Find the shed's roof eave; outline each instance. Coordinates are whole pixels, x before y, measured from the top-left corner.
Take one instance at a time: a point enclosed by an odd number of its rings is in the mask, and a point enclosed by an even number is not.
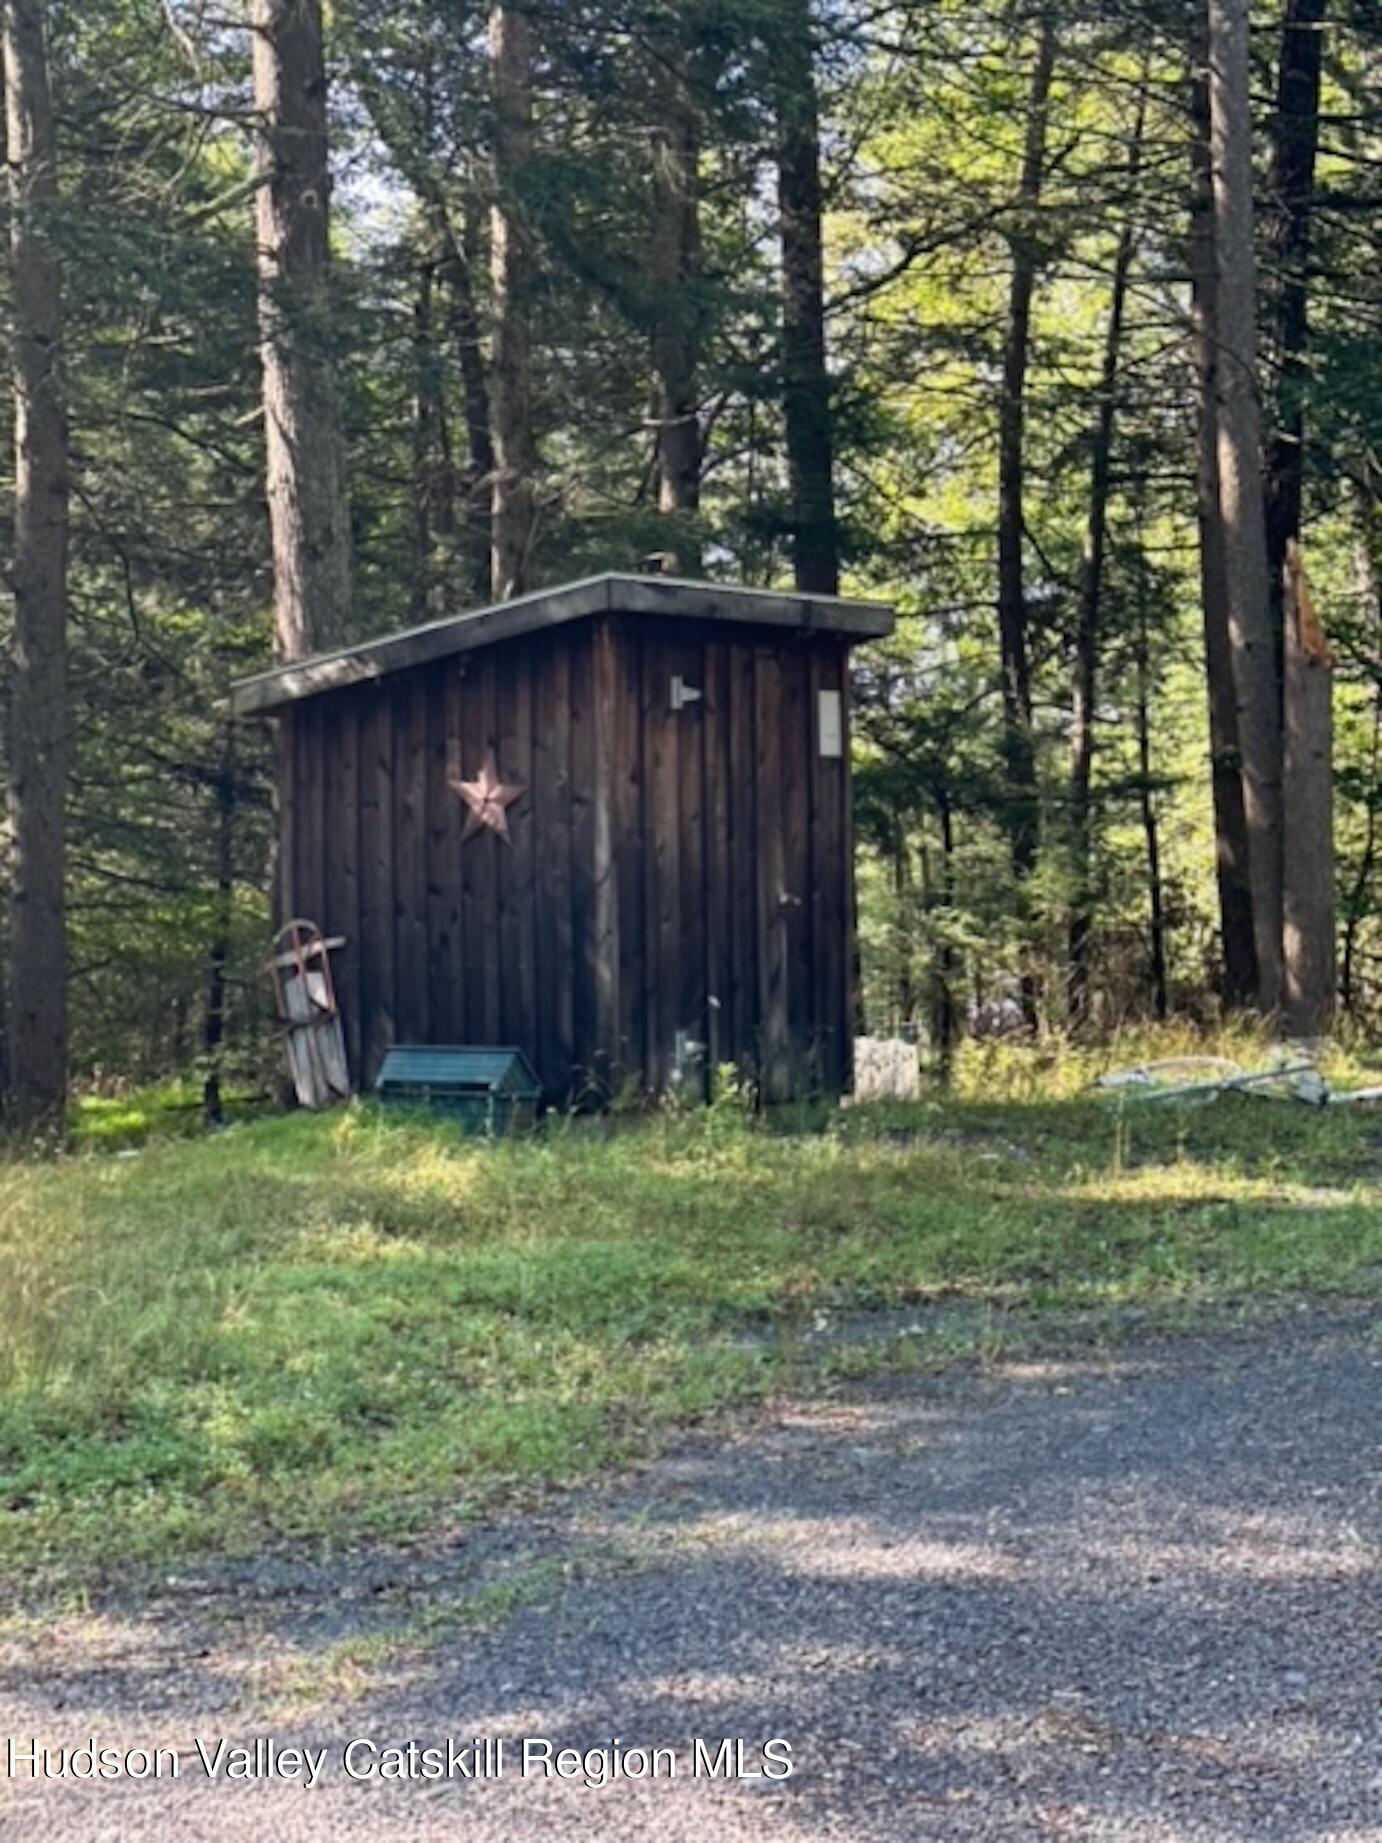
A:
[[[792,592],[744,588],[685,579],[611,572],[434,621],[424,625],[238,680],[230,688],[231,711],[238,716],[262,715],[307,697],[382,677],[389,673],[614,609],[841,633],[852,641],[881,637],[893,630],[894,612],[884,604]]]

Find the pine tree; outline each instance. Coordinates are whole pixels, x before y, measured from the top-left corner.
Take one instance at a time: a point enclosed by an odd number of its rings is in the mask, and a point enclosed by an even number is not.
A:
[[[9,760],[10,900],[8,1119],[21,1130],[53,1129],[62,1124],[67,1078],[66,814],[70,719],[67,683],[69,465],[60,264],[52,220],[58,199],[57,149],[42,0],[3,0],[2,25],[9,191],[15,480],[13,581],[14,630],[10,662]]]
[[[343,438],[337,392],[329,280],[327,98],[320,0],[251,0],[252,59],[261,174],[257,197],[259,304],[268,503],[273,550],[276,649],[284,661],[345,642],[351,634],[351,558]]]
[[[1208,29],[1211,175],[1219,357],[1217,436],[1218,490],[1252,894],[1259,1005],[1268,1016],[1278,1011],[1282,996],[1282,762],[1279,676],[1273,633],[1266,543],[1257,341],[1257,266],[1254,242],[1252,137],[1247,0],[1208,0]]]

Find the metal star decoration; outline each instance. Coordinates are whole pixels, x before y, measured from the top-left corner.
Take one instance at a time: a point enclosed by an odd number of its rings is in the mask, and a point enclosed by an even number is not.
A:
[[[511,843],[507,819],[507,808],[521,797],[526,790],[522,784],[504,784],[500,778],[493,748],[487,751],[483,768],[473,781],[457,780],[450,784],[468,808],[462,843],[483,829],[492,830],[500,839]]]

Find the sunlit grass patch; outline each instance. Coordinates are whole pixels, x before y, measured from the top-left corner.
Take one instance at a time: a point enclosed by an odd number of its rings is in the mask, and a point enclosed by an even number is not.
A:
[[[189,1078],[173,1078],[136,1087],[121,1086],[113,1091],[94,1090],[78,1094],[69,1111],[69,1131],[75,1144],[101,1150],[131,1149],[155,1138],[198,1136],[204,1129],[202,1084]],[[266,1096],[241,1084],[226,1082],[220,1101],[225,1118],[237,1119],[263,1107]]]
[[[727,1109],[629,1124],[609,1136],[562,1128],[523,1142],[476,1143],[449,1127],[353,1107],[332,1116],[268,1119],[195,1141],[153,1139],[135,1155],[0,1166],[0,1567],[67,1578],[190,1552],[248,1552],[270,1540],[341,1541],[407,1534],[533,1485],[580,1475],[644,1449],[654,1429],[770,1388],[815,1318],[907,1306],[922,1313],[911,1355],[926,1347],[926,1307],[956,1302],[994,1315],[1135,1305],[1168,1310],[1294,1293],[1373,1296],[1382,1288],[1382,1123],[1366,1115],[1239,1098],[1193,1109],[1092,1100],[940,1101],[844,1112],[809,1136],[762,1129]],[[953,1355],[956,1325],[937,1319],[936,1354]],[[838,1347],[827,1360],[837,1374],[856,1360]]]

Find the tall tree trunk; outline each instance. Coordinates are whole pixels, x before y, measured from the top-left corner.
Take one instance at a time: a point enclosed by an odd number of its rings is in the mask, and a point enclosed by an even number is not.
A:
[[[701,560],[692,522],[700,504],[701,448],[697,385],[700,258],[699,203],[700,124],[690,89],[688,59],[683,42],[664,46],[655,87],[659,118],[653,126],[650,247],[654,295],[652,344],[658,508],[669,519],[672,535],[665,548],[664,567],[676,574],[699,575]]]
[[[1370,747],[1368,756],[1367,803],[1363,842],[1356,869],[1343,904],[1344,919],[1339,997],[1344,1010],[1352,1016],[1356,1011],[1358,999],[1356,967],[1361,925],[1374,910],[1372,886],[1379,855],[1379,818],[1382,814],[1382,677],[1378,678],[1373,692]]]
[[[1138,597],[1136,726],[1139,774],[1139,808],[1144,838],[1149,900],[1149,972],[1154,1018],[1164,1022],[1169,1014],[1169,999],[1166,940],[1167,929],[1159,825],[1152,775],[1151,683],[1150,650],[1144,583],[1140,576]]]
[[[1356,976],[1360,929],[1374,910],[1372,883],[1379,855],[1379,821],[1382,817],[1382,674],[1375,674],[1366,791],[1366,816],[1363,843],[1356,871],[1343,905],[1344,923],[1339,997],[1346,1011],[1353,1015],[1360,1000]],[[1382,544],[1377,528],[1377,508],[1364,477],[1357,490],[1356,507],[1359,521],[1358,572],[1362,599],[1367,609],[1375,649],[1382,634],[1382,570],[1377,566]]]
[[[1135,242],[1135,221],[1130,214],[1122,226],[1115,252],[1108,319],[1100,373],[1098,411],[1092,451],[1089,504],[1084,540],[1075,641],[1069,802],[1072,866],[1072,904],[1068,927],[1070,1021],[1077,1026],[1087,1021],[1090,1000],[1089,959],[1093,928],[1093,898],[1090,873],[1091,837],[1091,788],[1095,741],[1094,719],[1101,638],[1101,616],[1111,471],[1127,293]],[[1127,173],[1129,196],[1135,198],[1141,169],[1145,101],[1139,97]]]
[[[894,906],[892,941],[895,958],[895,973],[893,994],[894,1016],[894,1034],[900,1034],[900,1027],[911,1022],[915,1007],[915,997],[912,969],[912,925],[917,897],[913,888],[911,857],[903,815],[897,814],[892,843],[892,871]]]
[[[802,592],[833,595],[839,592],[839,549],[833,473],[833,435],[825,327],[822,211],[818,105],[813,58],[814,33],[808,0],[787,0],[778,37],[771,49],[776,87],[778,191],[783,295],[783,400],[795,585]]]
[[[344,642],[350,635],[351,559],[343,438],[335,375],[329,286],[327,94],[320,0],[250,0],[254,97],[260,132],[259,159],[264,181],[257,194],[259,307],[269,511],[274,565],[275,638],[278,655],[285,662]]]
[[[491,537],[491,591],[498,601],[515,596],[527,587],[533,537],[537,456],[532,422],[530,297],[532,284],[530,242],[523,194],[532,150],[532,40],[528,17],[509,0],[496,0],[489,14],[489,47],[494,110],[494,159],[495,197],[490,234],[493,307],[493,358],[490,397],[494,462]]]
[[[1285,705],[1283,783],[1285,818],[1283,896],[1283,1018],[1290,1033],[1310,1038],[1324,1034],[1333,1018],[1337,975],[1332,750],[1332,658],[1312,603],[1296,540],[1289,540],[1285,561],[1284,700]]]
[[[1219,362],[1217,451],[1219,498],[1255,937],[1258,1005],[1269,1016],[1279,1011],[1282,995],[1282,912],[1283,832],[1281,700],[1267,556],[1257,358],[1257,273],[1253,240],[1253,181],[1247,0],[1208,0],[1211,187],[1212,192]]]
[[[495,454],[492,435],[489,379],[482,344],[475,281],[482,264],[482,228],[480,211],[472,194],[466,200],[462,234],[458,237],[443,211],[444,255],[443,276],[446,284],[452,339],[460,369],[467,458],[463,478],[466,512],[467,550],[467,580],[472,594],[482,601],[489,593],[492,581],[492,517],[495,492]]]
[[[208,1127],[220,1124],[224,1117],[222,1083],[227,982],[234,908],[236,785],[235,724],[227,724],[223,739],[222,756],[215,782],[216,828],[216,887],[213,931],[208,954],[206,1000],[203,1027],[203,1114]]]
[[[9,815],[11,834],[9,996],[9,1119],[22,1131],[60,1128],[64,1113],[67,1065],[65,810],[69,746],[67,662],[68,444],[64,382],[60,271],[49,218],[58,196],[55,135],[41,0],[3,0],[3,51],[9,181],[15,485],[13,583],[14,629],[10,660]]]
[[[1031,313],[1039,262],[1037,221],[1045,170],[1049,104],[1056,45],[1054,10],[1048,7],[1040,15],[1035,60],[1028,98],[1024,150],[1018,193],[1018,217],[1010,237],[1012,256],[999,403],[998,602],[1007,829],[1013,870],[1022,899],[1037,861],[1040,819],[1024,575],[1025,420]],[[1030,973],[1024,979],[1024,1009],[1030,1026],[1036,1023],[1036,986]]]
[[[1191,226],[1192,334],[1198,401],[1196,485],[1202,613],[1208,699],[1211,780],[1225,1004],[1236,1009],[1253,1003],[1257,988],[1257,967],[1232,655],[1229,632],[1226,563],[1219,506],[1218,441],[1218,339],[1212,193],[1210,171],[1207,45],[1202,41],[1192,89],[1192,222]]]
[[[1309,321],[1308,267],[1318,137],[1323,28],[1327,0],[1287,0],[1278,77],[1268,225],[1273,272],[1271,321],[1275,382],[1274,424],[1267,454],[1266,505],[1269,579],[1273,597],[1273,624],[1280,650],[1283,706],[1283,998],[1286,1026],[1299,1035],[1315,1036],[1326,1030],[1333,1011],[1336,966],[1332,804],[1332,666],[1306,587],[1299,550],[1305,465],[1305,402]]]
[[[931,990],[931,1034],[938,1053],[938,1071],[943,1085],[949,1086],[953,1074],[954,1052],[959,1034],[959,1020],[956,990],[957,956],[949,937],[949,921],[955,898],[955,848],[953,808],[948,787],[943,783],[935,790],[941,849],[940,899],[947,916],[945,931],[933,955]]]
[[[1275,107],[1272,158],[1268,184],[1268,243],[1271,265],[1271,340],[1275,374],[1274,424],[1267,452],[1266,502],[1269,569],[1277,631],[1284,635],[1287,552],[1291,541],[1300,539],[1303,485],[1309,301],[1308,272],[1318,138],[1323,31],[1327,0],[1286,0]]]

